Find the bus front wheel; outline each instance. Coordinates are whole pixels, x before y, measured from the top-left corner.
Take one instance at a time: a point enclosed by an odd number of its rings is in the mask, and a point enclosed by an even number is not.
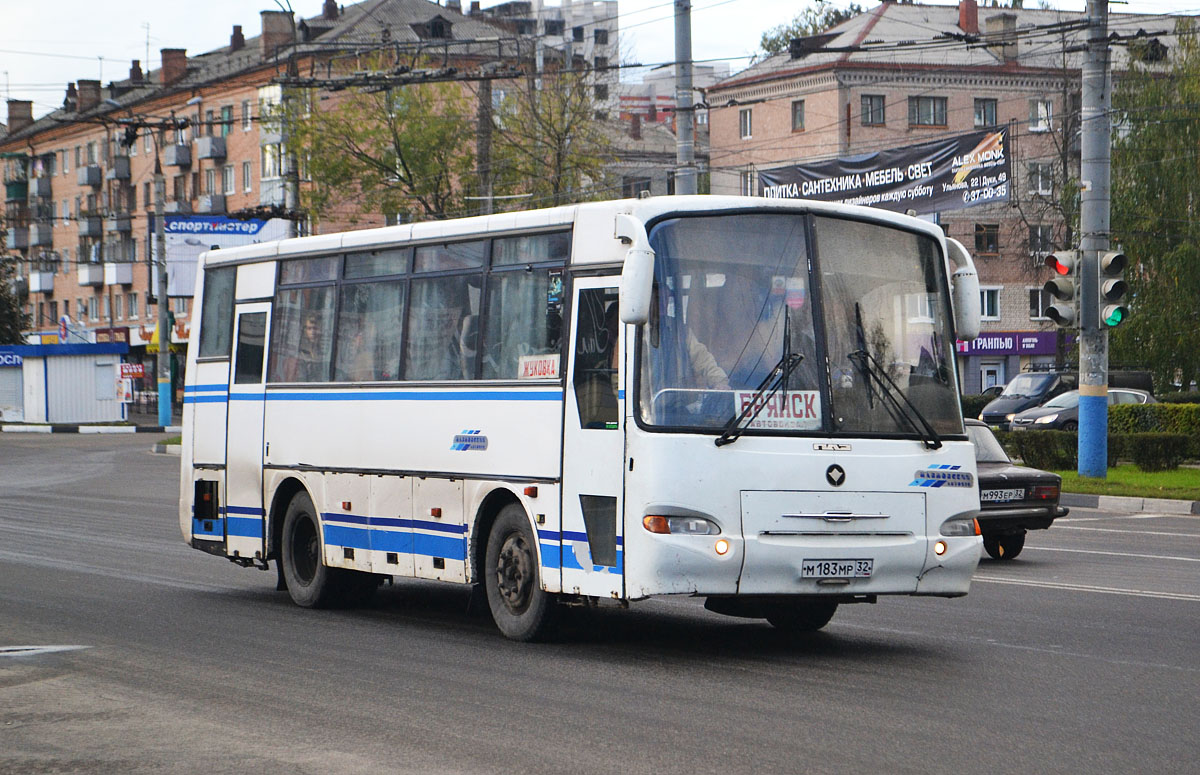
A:
[[[506,637],[519,641],[534,641],[544,639],[550,632],[554,615],[555,603],[553,596],[542,589],[535,540],[524,510],[518,504],[510,504],[501,510],[488,537],[484,567],[484,583],[490,611],[497,626]]]
[[[815,632],[829,623],[837,609],[838,605],[837,601],[813,600],[781,603],[767,613],[766,619],[772,626],[785,632],[794,634]]]

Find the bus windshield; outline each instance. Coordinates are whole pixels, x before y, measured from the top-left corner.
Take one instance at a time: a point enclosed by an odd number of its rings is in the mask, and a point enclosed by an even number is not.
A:
[[[656,255],[656,281],[650,321],[644,326],[637,385],[639,419],[644,425],[666,429],[719,432],[738,421],[747,433],[925,436],[925,430],[962,435],[963,429],[953,378],[953,339],[945,274],[938,243],[929,237],[877,224],[800,214],[744,213],[731,215],[675,218],[656,223],[649,236]]]

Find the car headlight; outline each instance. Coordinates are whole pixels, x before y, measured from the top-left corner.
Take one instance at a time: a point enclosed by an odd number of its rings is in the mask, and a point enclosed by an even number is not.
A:
[[[1055,413],[1037,418],[1034,421],[1035,424],[1048,424],[1052,423],[1057,420],[1059,414]]]
[[[975,418],[982,422],[984,421],[984,416],[982,412]]]
[[[1010,413],[1005,416],[1007,421],[1011,422],[1013,419],[1015,415],[1015,413]]]

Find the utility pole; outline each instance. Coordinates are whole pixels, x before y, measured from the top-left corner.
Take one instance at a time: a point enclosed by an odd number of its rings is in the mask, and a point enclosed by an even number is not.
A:
[[[156,293],[157,297],[158,329],[157,377],[158,395],[158,424],[163,427],[170,425],[172,417],[172,400],[170,358],[171,331],[169,322],[168,293],[165,229],[165,182],[161,162],[161,154],[156,134],[155,139],[155,159],[154,176],[155,198],[155,240],[157,257],[155,264],[158,271]]]
[[[1082,71],[1081,154],[1081,253],[1079,391],[1078,472],[1080,476],[1105,478],[1107,470],[1107,443],[1108,331],[1099,318],[1099,257],[1108,250],[1110,222],[1111,103],[1109,50],[1107,38],[1108,0],[1087,0],[1088,40]]]
[[[675,190],[677,194],[696,194],[698,190],[694,157],[694,115],[692,99],[693,75],[690,16],[691,0],[674,0],[675,18],[676,131],[677,137],[676,145],[677,163],[675,173]]]

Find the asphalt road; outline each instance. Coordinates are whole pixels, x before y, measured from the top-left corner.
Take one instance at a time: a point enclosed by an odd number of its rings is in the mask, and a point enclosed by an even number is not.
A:
[[[710,615],[694,600],[659,600],[573,617],[561,641],[537,646],[507,642],[463,588],[410,581],[385,588],[370,609],[328,612],[302,610],[274,589],[275,574],[241,568],[184,546],[175,518],[178,458],[150,454],[151,436],[0,436],[0,773],[834,773],[1194,773],[1200,747],[1200,518],[1077,511],[1050,531],[1033,534],[1017,561],[983,561],[969,597],[957,600],[890,598],[875,605],[843,606],[825,632],[791,643],[765,624]]]

